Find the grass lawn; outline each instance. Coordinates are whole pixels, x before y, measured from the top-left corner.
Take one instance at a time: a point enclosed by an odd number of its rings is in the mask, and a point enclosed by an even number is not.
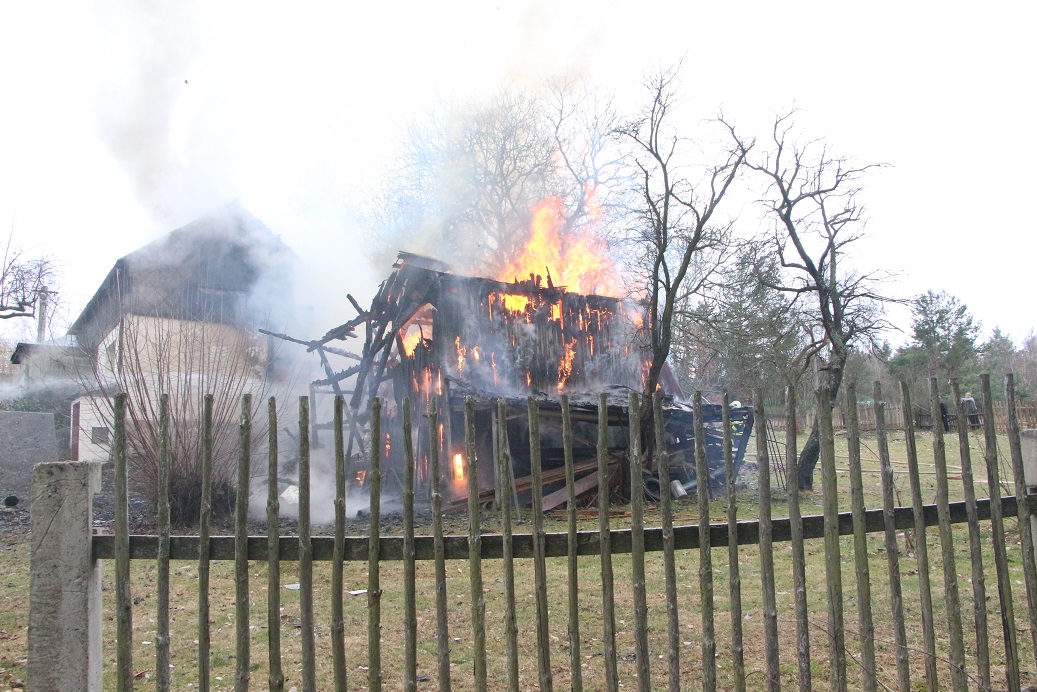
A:
[[[12,689],[25,677],[29,557],[26,531],[0,533],[0,689]],[[175,561],[171,567],[172,688],[189,690],[197,679],[197,563]],[[603,689],[602,605],[599,557],[589,556],[579,560],[581,664],[586,689]],[[232,689],[235,668],[233,582],[232,563],[220,562],[212,565],[211,622],[213,689]],[[682,688],[699,687],[701,631],[698,551],[683,551],[677,555],[677,583],[680,614]],[[759,550],[745,545],[739,552],[746,668],[750,690],[764,687],[763,626]],[[453,689],[471,689],[472,642],[467,561],[447,562]],[[885,685],[896,686],[887,561],[881,532],[867,537],[879,678]],[[387,689],[400,689],[403,660],[402,563],[389,561],[381,566],[383,679]],[[812,668],[815,685],[828,686],[827,608],[823,540],[812,540],[806,546]],[[134,668],[145,687],[154,673],[155,565],[136,560],[132,567],[134,605]],[[483,562],[488,670],[491,690],[506,684],[503,574],[500,561]],[[795,687],[797,678],[791,546],[780,542],[774,549],[783,687]],[[551,657],[555,687],[565,689],[569,682],[566,559],[548,560]],[[516,587],[522,688],[532,690],[538,683],[532,560],[516,560]],[[651,553],[646,565],[650,621],[649,629],[653,688],[666,689],[666,616],[662,554]],[[417,563],[418,633],[418,674],[429,679],[418,686],[433,690],[437,677],[433,562]],[[630,687],[635,677],[630,556],[614,557],[617,646],[620,678]],[[925,689],[916,558],[906,537],[900,537],[900,561],[914,688]],[[719,690],[731,686],[729,577],[731,572],[726,546],[713,548],[713,566]],[[296,563],[282,563],[281,622],[286,689],[300,685],[299,591],[288,588],[298,581]],[[1006,520],[1008,552],[1024,683],[1037,684],[1037,672],[1027,619],[1017,521]],[[250,566],[252,687],[265,688],[267,672],[266,565],[256,562]],[[350,689],[367,689],[367,594],[346,595],[346,649]],[[993,687],[1004,686],[1004,652],[989,522],[981,528]],[[953,531],[957,575],[970,676],[976,675],[972,572],[967,528],[959,524]],[[331,677],[329,563],[314,566],[318,689],[329,689]],[[852,536],[840,539],[848,664],[851,688],[859,686],[857,604]],[[939,657],[947,657],[947,618],[938,530],[933,528],[928,540]],[[105,688],[114,688],[115,636],[113,562],[104,563],[104,652]],[[882,507],[875,436],[864,436],[864,483],[868,508]],[[929,434],[918,435],[923,499],[930,504],[935,498],[935,476]],[[900,505],[911,505],[902,432],[893,432],[891,441]],[[841,512],[850,509],[845,437],[836,438]],[[979,497],[988,497],[982,436],[974,436],[971,447]],[[957,438],[947,438],[952,501],[962,499]],[[366,589],[367,562],[345,564],[346,590]],[[759,507],[755,489],[739,492],[739,520],[758,519]],[[677,525],[698,523],[697,504],[692,497],[675,504]],[[820,492],[802,495],[803,515],[822,513]],[[772,508],[775,517],[788,515],[787,495],[775,487]],[[721,498],[709,508],[713,522],[725,521],[725,503]],[[565,531],[563,514],[548,519],[547,531]],[[948,668],[940,663],[940,683],[949,685]],[[466,533],[462,519],[451,526],[452,533]],[[496,519],[488,518],[485,530],[497,532]],[[596,530],[597,521],[584,521],[581,530]],[[1002,465],[1002,478],[1011,481],[1007,460]],[[614,518],[613,528],[624,528],[628,519]],[[657,513],[649,509],[649,525],[658,523]],[[516,531],[529,531],[529,523],[516,527]],[[1006,454],[1007,440],[998,441]]]

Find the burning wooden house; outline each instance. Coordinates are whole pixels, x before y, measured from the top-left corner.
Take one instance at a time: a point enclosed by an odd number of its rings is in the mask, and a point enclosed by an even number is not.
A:
[[[356,482],[362,485],[366,463],[370,401],[377,396],[383,399],[382,429],[387,483],[402,477],[402,407],[407,400],[420,430],[414,437],[416,487],[431,489],[428,447],[432,438],[440,440],[441,486],[447,499],[466,499],[468,464],[476,463],[481,493],[491,500],[496,487],[494,450],[501,435],[511,453],[513,495],[523,505],[531,487],[527,409],[529,397],[537,400],[540,409],[545,510],[565,502],[560,394],[568,394],[573,425],[573,449],[578,493],[589,499],[597,496],[597,455],[599,392],[607,392],[611,480],[608,493],[629,497],[629,473],[623,473],[628,443],[628,393],[641,390],[646,366],[638,337],[641,315],[637,304],[614,297],[580,294],[554,284],[549,273],[511,282],[455,274],[441,261],[403,252],[367,310],[349,295],[357,316],[312,342],[276,335],[305,345],[319,357],[326,376],[311,383],[311,428],[315,443],[334,426],[319,412],[331,410],[329,394],[345,397],[347,457],[352,459]],[[664,369],[664,419],[669,442],[671,477],[694,487],[693,416],[672,373]],[[723,483],[721,406],[707,405],[704,410],[712,483]],[[464,458],[464,400],[471,395],[475,403],[476,460]],[[740,463],[752,424],[751,410],[739,407],[730,412],[740,434],[735,435],[736,460]],[[436,408],[441,429],[430,437],[424,412]],[[359,340],[358,354],[340,347],[337,342]],[[658,493],[658,481],[646,477],[646,492]],[[498,421],[497,406],[503,399],[507,419]],[[349,367],[335,369],[340,360]]]

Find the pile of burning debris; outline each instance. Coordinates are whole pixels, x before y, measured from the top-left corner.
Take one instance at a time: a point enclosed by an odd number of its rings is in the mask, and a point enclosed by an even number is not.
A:
[[[635,304],[618,298],[574,293],[538,275],[511,282],[454,274],[443,261],[401,252],[390,276],[382,284],[369,309],[364,310],[352,296],[348,297],[358,316],[312,341],[271,334],[307,347],[319,357],[326,376],[311,383],[311,440],[319,447],[322,433],[333,430],[331,398],[344,396],[346,449],[354,484],[362,486],[369,452],[367,446],[370,402],[375,396],[383,398],[382,431],[387,485],[402,477],[402,412],[404,401],[409,401],[420,430],[414,435],[416,496],[429,498],[433,481],[429,469],[427,417],[419,415],[432,407],[438,411],[441,465],[440,485],[447,499],[460,504],[467,498],[463,411],[466,396],[475,400],[476,459],[480,493],[490,500],[496,487],[494,453],[499,435],[503,434],[510,450],[514,494],[521,505],[528,502],[531,485],[526,409],[529,397],[535,398],[540,410],[545,511],[565,502],[560,394],[568,394],[573,425],[573,452],[578,502],[590,502],[603,490],[616,498],[630,495],[627,460],[629,392],[641,390],[646,365],[637,339],[642,315]],[[689,490],[696,485],[694,454],[694,418],[676,379],[667,368],[661,380],[671,476]],[[722,406],[706,404],[703,409],[711,487],[723,485]],[[599,392],[607,392],[610,488],[598,489],[597,460]],[[742,460],[753,422],[750,408],[731,408],[736,467]],[[353,339],[363,342],[358,354],[333,344]],[[657,476],[644,479],[648,496],[659,494]],[[502,399],[506,409],[506,425],[499,424],[496,407]],[[335,369],[341,360],[350,364],[342,370]]]

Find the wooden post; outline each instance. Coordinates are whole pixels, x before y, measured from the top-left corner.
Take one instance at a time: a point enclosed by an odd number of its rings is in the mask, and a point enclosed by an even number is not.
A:
[[[550,639],[548,614],[546,564],[545,551],[545,535],[543,523],[543,490],[539,410],[537,402],[532,396],[527,399],[528,411],[529,437],[532,482],[533,552],[536,614],[537,624],[536,628],[538,675],[541,690],[552,690],[553,680],[550,659]]]
[[[333,673],[336,692],[345,692],[347,684],[347,677],[345,649],[345,633],[343,596],[344,584],[343,564],[344,556],[346,509],[345,504],[346,480],[344,431],[344,398],[337,394],[334,399],[333,419],[334,431],[335,475],[335,526],[332,562],[331,591],[331,628]],[[277,439],[272,436],[272,443]]]
[[[737,525],[737,513],[734,463],[730,411],[730,397],[725,390],[722,402],[723,448],[727,489],[727,516],[728,538],[730,613],[732,634],[731,645],[734,685],[735,692],[745,692],[746,687],[745,682],[744,653],[742,626],[741,590]]]
[[[838,508],[838,493],[834,454],[834,434],[832,424],[831,396],[827,385],[823,385],[817,392],[817,407],[819,420],[820,458],[824,512],[825,569],[828,607],[827,631],[829,644],[830,668],[833,690],[847,690],[847,681],[841,571],[842,565],[839,543]]]
[[[481,565],[481,537],[479,491],[475,439],[474,398],[466,395],[464,403],[465,439],[465,464],[468,486],[469,532],[469,552],[471,619],[473,635],[473,672],[476,689],[485,689],[487,677],[486,665],[485,606]]]
[[[986,690],[991,688],[991,681],[985,576],[982,555],[982,547],[971,456],[969,428],[961,399],[959,385],[957,379],[951,379],[952,396],[956,406],[960,464],[963,489],[966,504],[967,524],[969,537],[973,594],[973,613],[976,632],[976,659],[980,689]],[[934,427],[937,425],[934,412]],[[991,487],[991,495],[996,491]]]
[[[1016,631],[1011,577],[1008,568],[1006,541],[1001,494],[999,462],[997,448],[997,434],[995,426],[990,378],[988,374],[981,374],[981,388],[984,406],[985,459],[990,500],[992,539],[999,595],[1002,631],[1005,650],[1005,662],[1006,680],[1010,692],[1019,692],[1021,686],[1019,653]]]
[[[570,654],[570,687],[573,692],[582,692],[582,663],[579,612],[578,544],[574,463],[572,446],[573,440],[569,397],[564,393],[561,397],[561,407],[564,461],[566,474],[567,504],[567,578],[569,614],[568,623],[568,638]]]
[[[502,528],[502,553],[505,606],[505,639],[507,663],[508,687],[513,692],[519,692],[519,668],[513,546],[512,504],[509,499],[503,499],[501,508]],[[508,471],[511,465],[510,454],[505,425],[507,412],[505,400],[501,398],[497,403],[498,428],[501,432],[498,436],[497,461],[498,477],[511,479],[511,475]]]
[[[1020,537],[1033,655],[1037,665],[1037,564],[1035,564],[1034,533],[1034,516],[1030,505],[1022,454],[1020,431],[1016,411],[1016,400],[1013,374],[1006,374],[1005,379],[1005,388],[1008,417],[1007,423],[1018,515],[1018,522]]]
[[[770,466],[769,463],[765,427],[765,415],[762,390],[757,389],[753,392],[756,427],[755,432],[758,459],[760,516],[759,522],[761,575],[761,583],[763,602],[763,618],[767,689],[773,691],[780,690],[780,667],[779,658],[777,612],[774,575]]]
[[[863,482],[861,464],[860,424],[856,386],[853,381],[847,385],[847,398],[846,417],[848,436],[849,473],[851,485],[851,507],[853,523],[855,571],[857,591],[858,621],[861,659],[862,688],[868,692],[874,692],[877,688],[875,657],[874,628],[871,605],[870,575],[869,571]]]
[[[300,625],[302,664],[302,692],[316,692],[316,676],[313,589],[313,554],[311,536],[311,522],[310,429],[309,423],[310,399],[300,396],[299,427],[299,500],[298,519],[299,545]],[[373,441],[371,446],[378,448],[377,444]]]
[[[796,616],[798,679],[801,692],[809,692],[811,688],[810,638],[806,580],[806,563],[799,488],[799,467],[796,425],[796,388],[789,385],[786,389],[785,431],[787,476],[789,480],[787,486],[791,535],[792,563],[794,587],[794,604]]]
[[[379,566],[380,552],[380,499],[382,478],[381,469],[381,414],[382,402],[379,397],[373,397],[371,407],[371,425],[370,466],[368,474],[370,503],[369,508],[368,579],[367,603],[368,607],[368,689],[374,692],[380,692],[382,683],[381,664],[381,630],[380,609],[381,595]]]
[[[599,394],[597,454],[599,487],[598,506],[602,599],[603,641],[606,690],[610,692],[617,692],[619,687],[617,665],[615,626],[614,577],[613,572],[609,513],[610,495],[610,480],[608,470],[608,400],[606,394]]]
[[[498,514],[498,519],[502,524],[503,520],[503,505],[507,499],[507,492],[504,481],[497,464],[497,455],[501,445],[500,438],[503,433],[501,426],[507,426],[506,419],[500,419],[495,410],[491,416],[491,435],[494,452],[494,506]]]
[[[132,641],[132,599],[130,585],[129,529],[128,520],[128,473],[126,447],[126,393],[118,393],[115,399],[114,412],[115,507],[116,557],[115,561],[117,629],[116,647],[117,657],[117,687],[120,692],[133,690]],[[201,543],[206,558],[204,574],[199,571],[199,617],[205,616],[204,636],[200,633],[199,663],[201,672],[208,673],[208,579],[207,540]],[[202,503],[204,527],[208,531],[208,518],[204,513],[206,506],[206,477],[205,460],[203,455],[203,494]],[[199,678],[205,680],[206,690],[208,685],[208,674]],[[207,400],[211,413],[211,398]],[[203,578],[206,589],[202,590]]]
[[[156,658],[155,680],[157,689],[170,689],[169,591],[170,565],[170,513],[169,500],[171,459],[170,446],[170,419],[168,393],[160,396],[159,429],[159,442],[157,515],[158,553],[156,569],[156,634],[155,638]]]
[[[680,692],[680,652],[681,644],[675,558],[675,544],[673,532],[673,518],[669,471],[670,461],[666,443],[662,405],[662,393],[656,390],[652,399],[655,442],[655,464],[659,477],[661,518],[662,522],[663,554],[667,611],[667,635],[668,689],[672,692]]]
[[[404,667],[404,690],[415,692],[417,688],[417,632],[415,550],[414,521],[414,470],[415,464],[412,433],[411,411],[409,398],[404,398],[403,402],[404,472],[403,512],[404,632],[405,636]]]
[[[702,391],[696,391],[693,396],[693,406],[698,505],[699,515],[699,584],[700,588],[702,637],[701,644],[702,670],[702,684],[704,690],[711,690],[716,688],[716,651],[715,628],[713,605],[714,597],[712,556],[710,538],[710,521],[709,512],[710,490],[709,486],[710,480],[705,447],[705,429],[702,412]],[[668,487],[663,491],[669,493]]]
[[[631,391],[629,402],[629,449],[632,583],[634,615],[635,666],[638,688],[642,692],[648,692],[650,688],[650,671],[648,641],[648,621],[645,564],[643,505],[644,500],[643,481],[643,466],[640,421],[640,394]]]
[[[936,505],[940,530],[940,539],[944,578],[950,646],[951,679],[953,688],[959,690],[967,689],[968,681],[966,672],[959,592],[957,582],[958,578],[949,509],[949,487],[942,425],[937,424],[936,418],[939,410],[939,391],[937,378],[932,377],[929,382],[931,407],[933,412],[933,449],[937,484]]]
[[[433,532],[437,645],[437,665],[439,688],[442,692],[447,692],[451,689],[450,678],[449,634],[445,566],[445,555],[440,466],[440,452],[442,445],[439,432],[437,400],[430,397],[428,414],[430,441],[429,445]]]
[[[900,382],[903,405],[908,472],[911,490],[914,525],[913,535],[916,555],[925,658],[926,683],[930,689],[938,689],[938,678],[936,662],[935,634],[927,543],[927,534],[923,512],[923,501],[921,493],[919,468],[911,401],[910,390],[906,382]]]
[[[251,437],[250,424],[251,397],[247,394],[242,397],[241,414],[239,429],[239,453],[235,502],[235,557],[234,561],[235,583],[236,662],[235,689],[241,691],[248,690],[250,674],[249,584],[247,544],[247,530],[250,459],[250,445],[244,441]]]
[[[284,678],[281,658],[280,635],[280,549],[279,538],[280,534],[279,517],[280,507],[278,477],[279,460],[277,411],[275,397],[270,397],[268,401],[268,448],[267,547],[267,610],[269,685],[270,690],[283,690]],[[211,397],[208,415],[210,457],[211,455]]]
[[[910,664],[907,643],[899,562],[899,550],[895,517],[894,478],[891,464],[885,424],[885,403],[882,398],[880,381],[874,381],[875,420],[883,497],[884,545],[887,558],[888,575],[890,587],[890,598],[895,640],[895,656],[900,692],[910,692]]]

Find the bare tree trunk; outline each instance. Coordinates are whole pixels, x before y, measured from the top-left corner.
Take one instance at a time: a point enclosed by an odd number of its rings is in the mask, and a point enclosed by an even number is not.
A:
[[[810,435],[803,448],[799,458],[798,481],[799,490],[813,490],[813,475],[819,459],[820,447],[818,417],[815,416]],[[844,369],[848,354],[845,349],[840,349],[841,353],[833,353],[831,363],[826,367],[830,389],[829,405],[834,408],[842,382]]]

